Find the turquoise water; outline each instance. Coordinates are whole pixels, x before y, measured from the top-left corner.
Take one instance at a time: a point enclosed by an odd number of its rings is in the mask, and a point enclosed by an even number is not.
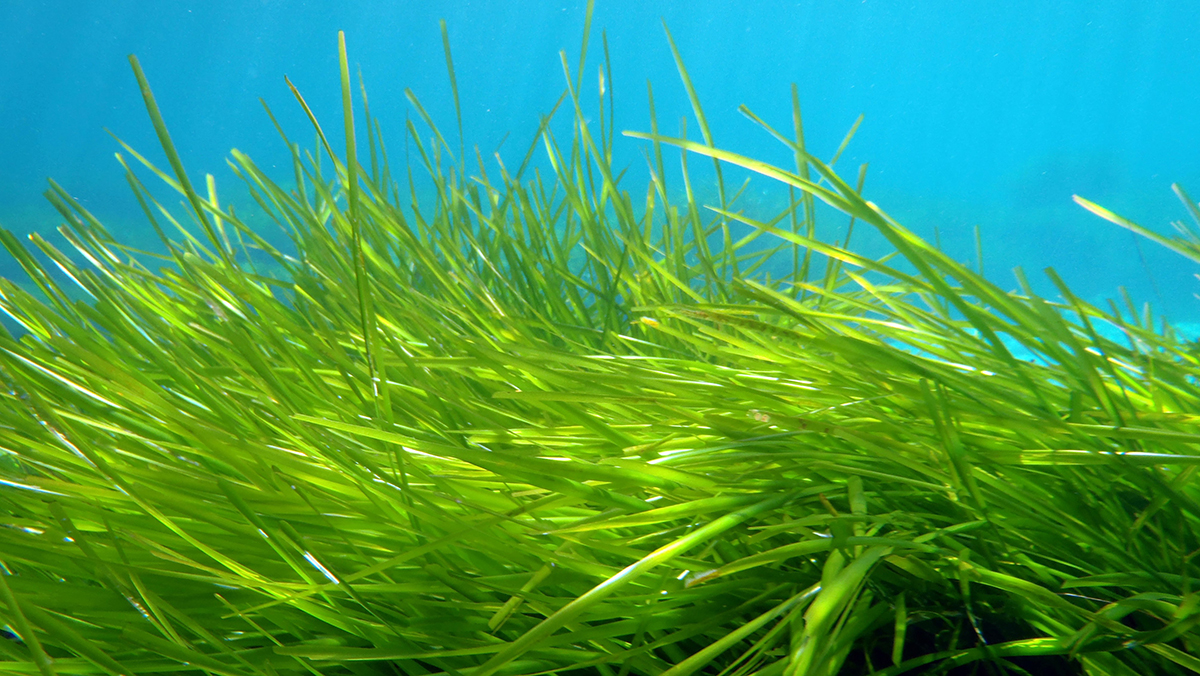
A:
[[[1200,4],[1191,0],[970,3],[946,1],[686,2],[602,0],[596,4],[590,53],[583,77],[585,99],[595,101],[605,30],[611,61],[617,129],[649,130],[646,81],[653,81],[661,129],[674,134],[685,116],[692,136],[698,133],[659,19],[669,26],[686,61],[719,145],[786,165],[789,153],[735,110],[742,103],[781,129],[790,126],[790,83],[798,85],[811,149],[828,159],[860,112],[866,120],[837,166],[848,177],[869,161],[866,196],[925,236],[937,230],[944,245],[962,259],[974,258],[973,227],[982,229],[988,274],[1015,287],[1009,268],[1022,264],[1031,274],[1053,264],[1081,296],[1098,302],[1124,284],[1138,300],[1152,301],[1183,322],[1200,320],[1194,265],[1143,241],[1144,265],[1131,235],[1082,211],[1069,200],[1074,191],[1160,231],[1186,215],[1168,188],[1176,180],[1200,195]],[[50,175],[131,242],[149,241],[149,235],[112,153],[120,149],[105,129],[162,161],[125,55],[138,54],[191,174],[213,173],[227,200],[239,201],[236,181],[223,162],[229,147],[245,150],[263,166],[284,168],[287,154],[259,104],[263,97],[296,141],[312,135],[282,78],[289,75],[334,137],[340,125],[335,31],[346,30],[353,68],[360,68],[395,160],[410,110],[403,91],[410,87],[447,134],[456,127],[437,19],[447,19],[457,71],[467,145],[517,164],[565,82],[559,51],[565,49],[570,69],[577,70],[586,3],[532,0],[475,2],[139,2],[69,3],[12,1],[0,3],[0,158],[0,225],[19,232],[52,230],[59,220],[40,196]],[[639,141],[621,140],[616,153],[631,165],[625,186],[640,196],[646,176]],[[778,205],[779,189],[765,182],[750,189],[746,209]],[[15,274],[6,260],[0,274]]]

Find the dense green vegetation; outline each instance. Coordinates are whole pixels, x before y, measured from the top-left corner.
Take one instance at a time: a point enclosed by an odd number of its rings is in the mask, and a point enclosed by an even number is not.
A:
[[[1191,589],[1200,543],[1200,492],[1196,487],[1200,365],[1191,347],[1132,303],[1101,309],[1082,302],[1054,277],[1061,299],[1004,290],[906,230],[804,148],[799,103],[780,140],[794,151],[796,166],[781,169],[716,149],[683,67],[703,142],[642,133],[653,179],[629,193],[612,164],[614,134],[611,92],[602,93],[598,123],[586,123],[579,67],[570,69],[559,115],[574,116],[569,143],[556,138],[548,117],[522,165],[488,170],[445,139],[409,94],[426,127],[409,124],[410,167],[391,163],[365,102],[357,118],[345,47],[340,48],[346,148],[320,141],[310,152],[293,143],[295,187],[283,188],[236,150],[230,161],[264,211],[288,233],[293,249],[276,249],[186,174],[136,60],[131,61],[171,168],[162,171],[126,146],[128,180],[169,255],[129,250],[56,184],[48,195],[64,219],[65,252],[35,234],[30,248],[5,231],[2,240],[38,290],[0,279],[0,304],[27,332],[0,340],[0,624],[0,674],[546,674],[766,676],[927,673],[1181,674],[1200,670],[1200,597]],[[689,184],[680,203],[663,167],[675,154],[739,166],[787,185],[794,198],[782,214],[743,214],[716,166],[718,204],[699,205]],[[895,252],[877,260],[814,237],[818,199],[888,239]],[[181,209],[158,203],[132,169],[148,168],[184,200]],[[1200,252],[1193,229],[1167,245]],[[553,172],[534,170],[541,152]],[[72,301],[67,281],[88,295]],[[428,181],[436,199],[417,198]]]

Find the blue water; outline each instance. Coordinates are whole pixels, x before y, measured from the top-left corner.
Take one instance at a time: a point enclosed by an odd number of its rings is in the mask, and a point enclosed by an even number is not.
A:
[[[1039,280],[1041,268],[1053,264],[1080,295],[1095,302],[1115,294],[1119,284],[1182,321],[1200,319],[1196,265],[1143,241],[1144,265],[1131,235],[1075,207],[1069,196],[1077,192],[1160,232],[1187,215],[1168,188],[1179,181],[1200,196],[1200,4],[1192,0],[1029,0],[1004,2],[834,0],[727,2],[719,1],[599,0],[585,79],[585,99],[595,100],[604,29],[611,54],[618,129],[649,130],[645,82],[653,81],[661,128],[673,134],[690,110],[659,19],[666,20],[686,61],[720,146],[787,165],[789,153],[735,110],[742,103],[783,130],[790,126],[790,82],[799,85],[810,149],[828,159],[860,112],[866,120],[837,167],[848,177],[869,161],[866,195],[914,230],[931,237],[936,226],[944,246],[964,260],[974,259],[973,226],[982,228],[988,275],[1015,288],[1009,269],[1019,264]],[[447,19],[457,71],[467,144],[516,164],[565,83],[559,51],[576,70],[586,3],[541,1],[427,2],[124,1],[67,3],[8,0],[0,4],[0,225],[18,232],[52,231],[59,218],[40,195],[51,176],[129,241],[148,241],[148,231],[112,154],[120,148],[104,129],[162,161],[125,55],[138,54],[191,175],[215,174],[219,188],[237,203],[238,187],[224,160],[231,146],[247,152],[264,166],[283,168],[288,156],[257,99],[264,98],[296,141],[311,139],[310,129],[282,80],[285,73],[301,90],[333,137],[341,125],[335,31],[346,30],[352,67],[360,69],[391,148],[401,145],[410,87],[448,134],[455,127],[437,19]],[[625,186],[640,196],[645,175],[638,141],[620,140],[616,155],[633,165]],[[765,182],[753,188],[748,204],[774,205],[779,191]]]

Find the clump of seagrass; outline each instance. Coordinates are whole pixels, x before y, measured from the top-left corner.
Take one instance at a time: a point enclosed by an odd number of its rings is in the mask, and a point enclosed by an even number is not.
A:
[[[70,256],[36,235],[32,244],[64,274],[52,274],[8,231],[2,243],[31,276],[39,297],[0,279],[0,305],[26,332],[0,340],[0,624],[0,670],[27,673],[397,674],[528,675],[577,670],[609,676],[895,674],[979,663],[998,673],[1180,674],[1197,669],[1197,516],[1197,357],[1147,315],[1086,305],[1057,280],[1062,300],[1006,292],[895,223],[805,148],[795,105],[795,135],[774,134],[795,152],[797,167],[785,170],[717,149],[681,64],[705,143],[634,133],[650,142],[652,184],[625,193],[612,166],[612,97],[596,128],[586,122],[579,84],[568,73],[572,144],[560,145],[547,118],[520,166],[471,174],[427,118],[431,141],[410,125],[408,138],[434,199],[400,190],[370,111],[356,118],[344,42],[340,54],[347,148],[293,149],[296,185],[284,189],[238,151],[231,161],[258,205],[288,233],[292,250],[279,250],[188,179],[136,60],[133,65],[172,170],[163,172],[128,150],[185,200],[185,216],[171,215],[126,164],[129,180],[168,254],[133,254],[56,184],[48,195],[63,217]],[[668,145],[739,166],[790,185],[799,196],[775,218],[742,214],[720,184],[715,208],[672,202],[663,157]],[[815,239],[815,197],[877,230],[895,246],[894,255],[875,260]],[[369,163],[357,155],[356,132],[365,120]],[[63,280],[86,290],[87,300],[70,300]],[[547,175],[528,169],[543,149]]]

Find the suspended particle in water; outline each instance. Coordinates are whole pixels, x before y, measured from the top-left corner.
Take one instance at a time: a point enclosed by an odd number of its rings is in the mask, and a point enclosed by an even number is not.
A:
[[[751,409],[748,411],[748,415],[758,422],[763,423],[770,423],[770,415],[757,409]]]

